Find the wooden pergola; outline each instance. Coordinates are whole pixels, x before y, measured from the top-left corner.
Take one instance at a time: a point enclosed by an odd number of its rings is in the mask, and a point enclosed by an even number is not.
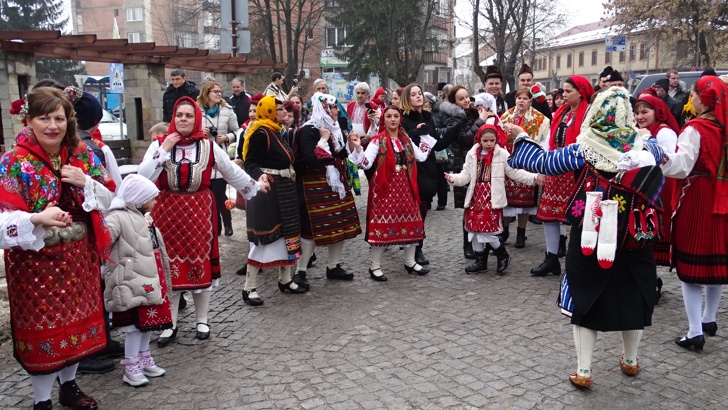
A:
[[[220,73],[249,73],[264,69],[283,69],[287,64],[278,64],[255,57],[238,56],[234,57],[230,54],[212,53],[208,50],[193,48],[183,48],[175,46],[160,46],[153,42],[131,43],[124,39],[99,39],[94,34],[72,35],[62,35],[60,31],[40,30],[27,30],[25,31],[0,31],[0,49],[15,52],[33,53],[35,57],[100,62],[132,64],[160,64],[166,67]]]

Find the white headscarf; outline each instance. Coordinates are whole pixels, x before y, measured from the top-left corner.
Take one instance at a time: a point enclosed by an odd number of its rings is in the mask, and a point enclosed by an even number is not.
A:
[[[108,211],[126,208],[126,203],[131,203],[138,209],[159,195],[159,190],[153,182],[143,176],[136,174],[132,174],[125,177],[118,188],[115,193],[115,197],[112,201]]]
[[[303,126],[310,125],[317,129],[325,128],[331,132],[331,139],[337,152],[344,148],[344,137],[337,121],[330,116],[329,105],[336,104],[336,98],[332,95],[315,92],[311,99],[311,117]],[[341,177],[340,173],[336,167],[332,165],[326,165],[326,170],[327,184],[343,199],[346,195],[346,191],[344,186],[340,179]],[[317,146],[331,154],[328,144],[320,142]]]

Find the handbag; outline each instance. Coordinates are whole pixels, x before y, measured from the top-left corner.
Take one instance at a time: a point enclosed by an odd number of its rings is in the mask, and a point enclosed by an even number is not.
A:
[[[438,164],[447,164],[449,159],[448,152],[447,148],[442,150],[436,151],[434,152],[435,158],[435,162]]]
[[[587,163],[578,178],[575,190],[567,206],[565,216],[572,226],[581,226],[585,212],[586,200],[586,192],[601,191],[603,200],[614,200],[618,202],[617,228],[617,248],[622,249],[640,249],[658,240],[660,233],[662,210],[660,194],[665,181],[659,166],[647,166],[616,173],[614,177],[610,179],[603,176],[600,172]]]
[[[573,312],[574,306],[573,301],[567,279],[566,273],[565,272],[561,274],[560,282],[560,290],[557,299],[557,305],[561,308],[561,313],[566,316],[571,317]]]

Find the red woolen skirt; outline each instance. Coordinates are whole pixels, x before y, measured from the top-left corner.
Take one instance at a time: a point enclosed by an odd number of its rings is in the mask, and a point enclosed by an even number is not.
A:
[[[565,213],[569,202],[576,188],[573,171],[566,174],[557,176],[547,176],[542,195],[539,204],[537,214],[537,218],[544,222],[566,222]]]
[[[416,243],[424,239],[424,225],[418,205],[411,188],[406,171],[394,173],[386,192],[382,195],[370,194],[368,205],[367,241],[372,245],[392,245]],[[375,178],[370,178],[370,184],[376,184]],[[371,185],[369,189],[375,189]]]

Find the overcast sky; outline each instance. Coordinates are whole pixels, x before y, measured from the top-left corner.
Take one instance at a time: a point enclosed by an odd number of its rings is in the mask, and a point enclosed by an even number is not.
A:
[[[570,16],[569,20],[565,22],[565,30],[574,26],[598,21],[603,16],[604,10],[602,3],[603,0],[557,0],[565,10],[571,10],[565,13]],[[471,5],[473,0],[456,0],[456,15],[461,18],[466,19],[472,19]],[[461,37],[469,35],[469,30],[459,27],[456,30],[456,36]]]

